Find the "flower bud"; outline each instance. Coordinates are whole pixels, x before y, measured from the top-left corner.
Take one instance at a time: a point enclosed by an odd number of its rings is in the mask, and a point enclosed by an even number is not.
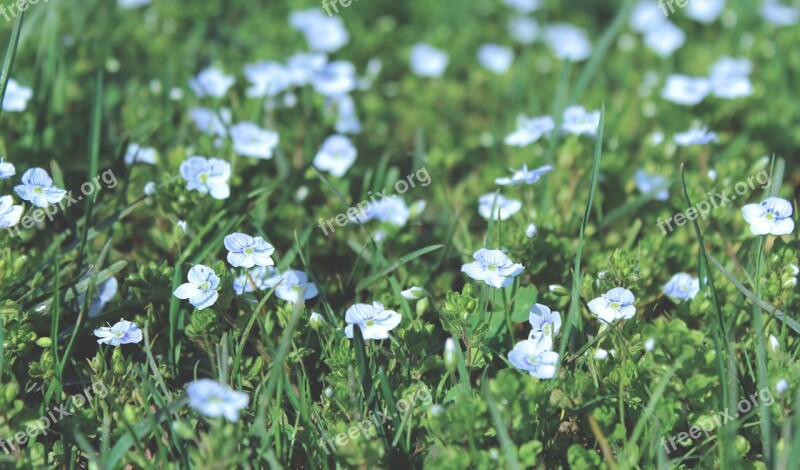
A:
[[[314,330],[318,330],[325,322],[323,318],[320,314],[316,312],[312,312],[309,319],[309,324]]]
[[[569,294],[569,292],[564,286],[557,284],[553,284],[548,286],[548,288],[550,292],[556,295],[565,296]]]
[[[451,373],[455,371],[456,367],[456,344],[452,338],[448,338],[445,342],[444,349],[443,357],[445,365]]]
[[[417,286],[413,286],[410,288],[402,291],[401,294],[405,299],[412,301],[416,301],[421,299],[426,296],[426,291],[422,288]]]
[[[39,346],[43,348],[47,348],[51,346],[52,342],[51,338],[47,337],[42,337],[36,340],[36,342],[37,346]]]

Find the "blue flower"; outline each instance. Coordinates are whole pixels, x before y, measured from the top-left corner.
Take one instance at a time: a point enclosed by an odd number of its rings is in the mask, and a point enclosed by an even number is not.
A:
[[[610,290],[601,296],[590,301],[588,304],[590,311],[597,316],[603,323],[610,323],[617,319],[630,319],[635,315],[636,311],[634,306],[635,298],[631,291],[624,288],[618,287]]]
[[[579,135],[596,136],[598,130],[600,119],[600,111],[588,111],[581,106],[568,106],[564,111],[563,116],[561,130],[570,134]]]
[[[317,296],[318,292],[317,288],[314,283],[310,283],[306,274],[302,272],[293,270],[287,270],[282,276],[280,284],[275,288],[275,295],[279,298],[286,301],[299,304],[301,300],[307,300]],[[305,294],[303,299],[299,298],[300,290],[305,287]]]
[[[399,313],[389,310],[385,310],[383,304],[379,302],[373,302],[373,305],[365,304],[355,304],[347,309],[345,320],[348,324],[344,331],[347,337],[352,339],[354,335],[353,327],[357,325],[360,329],[364,340],[382,340],[389,337],[389,332],[400,324],[402,317]]]
[[[674,142],[680,146],[703,145],[718,141],[717,133],[708,131],[707,127],[703,127],[701,128],[695,128],[683,133],[677,133],[674,137]]]
[[[227,183],[231,173],[230,164],[220,159],[214,158],[207,159],[200,156],[193,156],[181,163],[180,168],[181,175],[187,183],[186,190],[196,190],[202,194],[210,194],[213,199],[227,199],[231,193]]]
[[[6,162],[2,159],[0,159],[0,180],[7,179],[16,174],[15,168],[13,164]]]
[[[524,270],[524,265],[513,263],[501,250],[491,250],[483,248],[475,252],[473,256],[476,261],[462,265],[462,271],[473,279],[485,282],[488,285],[497,288],[505,287],[509,285],[513,282],[513,278],[519,274]]]
[[[513,49],[493,43],[488,43],[480,46],[477,53],[477,57],[480,64],[489,71],[495,74],[502,74],[506,73],[513,63],[514,57]]]
[[[356,68],[351,62],[345,61],[334,61],[327,64],[323,69],[316,73],[312,81],[313,88],[318,93],[329,98],[336,98],[348,94],[356,88],[357,84],[357,79]]]
[[[46,207],[50,204],[58,203],[65,196],[66,191],[55,187],[52,180],[45,170],[38,168],[31,168],[24,173],[21,179],[23,184],[15,187],[15,192],[23,199],[30,202],[34,205],[42,208]]]
[[[529,339],[537,339],[543,336],[549,336],[552,340],[558,333],[561,326],[561,318],[559,312],[553,312],[545,305],[536,303],[531,308],[529,314],[529,321],[532,327]]]
[[[143,338],[142,330],[132,322],[122,319],[111,327],[102,327],[94,330],[94,335],[101,339],[96,340],[100,344],[108,344],[112,346],[118,346],[124,344],[128,344],[141,342]]]
[[[515,186],[523,184],[536,184],[542,176],[553,170],[553,166],[546,165],[536,169],[528,170],[526,165],[524,164],[520,170],[511,170],[513,174],[511,177],[501,177],[496,179],[495,183],[502,186],[510,185]]]
[[[248,274],[241,275],[235,278],[233,282],[233,287],[237,295],[241,295],[246,292],[253,292],[256,289],[264,291],[273,288],[280,282],[282,277],[273,266],[257,266],[249,271]],[[255,282],[255,289],[253,285]]]
[[[750,225],[751,232],[755,235],[786,235],[792,233],[794,229],[794,221],[792,218],[793,208],[791,203],[785,199],[774,197],[770,197],[758,204],[750,204],[746,205],[742,208],[742,212],[745,219]]]
[[[96,289],[95,295],[90,304],[88,312],[88,316],[91,318],[97,317],[102,311],[106,304],[116,295],[118,287],[118,282],[115,277],[111,277],[104,282],[98,285]],[[85,299],[85,293],[78,296],[78,304],[82,306]],[[86,279],[91,277],[89,274]]]
[[[4,98],[2,102],[2,110],[10,112],[21,112],[25,110],[28,101],[33,95],[31,88],[20,85],[15,79],[9,79],[8,81]]]
[[[681,272],[672,276],[664,287],[664,293],[668,296],[676,299],[683,300],[694,299],[700,289],[699,279],[694,277],[687,273]]]
[[[318,8],[308,8],[310,9],[292,11],[289,18],[289,21],[292,27],[303,33],[311,51],[329,52],[335,52],[349,42],[349,34],[344,26],[342,19],[336,16],[329,16],[325,14]]]
[[[230,129],[230,135],[233,143],[234,150],[239,154],[244,156],[268,160],[273,157],[273,153],[279,142],[279,136],[277,132],[263,129],[251,122],[242,122],[237,124]]]
[[[321,148],[314,158],[313,163],[314,167],[322,171],[328,171],[333,175],[337,177],[342,177],[353,164],[357,156],[357,150],[346,136],[339,135],[331,135],[323,143]]]
[[[710,80],[704,77],[692,77],[678,74],[674,74],[669,76],[661,94],[662,98],[677,104],[686,105],[695,105],[701,102],[711,91],[712,86]]]
[[[551,23],[546,28],[544,32],[544,41],[553,51],[556,56],[567,61],[576,62],[582,61],[590,57],[592,52],[592,44],[588,38],[585,31],[570,24],[560,23]]]
[[[425,43],[417,43],[411,47],[410,54],[410,66],[413,73],[420,77],[427,77],[436,78],[442,76],[448,64],[449,60],[447,52]]]
[[[16,225],[19,221],[23,213],[23,206],[19,205],[14,205],[12,196],[8,195],[0,197],[0,228],[7,228]]]
[[[253,85],[246,91],[246,95],[251,98],[261,98],[267,96],[275,96],[288,89],[291,85],[292,77],[289,70],[280,63],[273,61],[264,61],[244,65],[244,72],[246,79]]]
[[[502,195],[497,193],[490,193],[482,195],[479,199],[479,203],[478,212],[484,219],[505,220],[509,218],[516,213],[522,208],[522,203],[517,200],[506,198]]]
[[[193,306],[199,310],[206,308],[214,304],[218,297],[217,287],[219,287],[220,279],[211,268],[201,265],[195,265],[188,271],[188,283],[185,283],[178,287],[173,294],[180,299],[188,299]]]
[[[541,379],[550,379],[556,376],[557,369],[557,365],[559,358],[559,354],[550,350],[552,346],[552,342],[547,340],[547,336],[536,340],[524,340],[517,343],[512,351],[508,353],[508,358],[512,365],[521,370],[526,371],[532,376]]]
[[[217,98],[224,96],[228,90],[235,82],[235,78],[231,75],[225,75],[221,70],[212,67],[204,70],[199,73],[197,77],[189,80],[189,86],[199,98],[210,96]]]
[[[640,168],[636,172],[634,177],[636,186],[642,193],[647,194],[651,192],[656,188],[665,185],[667,182],[666,178],[658,174],[651,174]],[[655,194],[654,199],[660,201],[666,201],[669,197],[669,190],[666,187]]]
[[[197,411],[201,414],[207,417],[215,418],[223,416],[229,421],[234,423],[238,421],[240,411],[246,407],[249,401],[249,397],[246,393],[235,391],[224,385],[209,379],[199,379],[188,384],[187,393],[189,400],[189,406]]]
[[[227,136],[227,126],[230,124],[232,116],[231,111],[227,108],[220,109],[219,113],[203,107],[196,107],[189,110],[189,116],[194,122],[199,131],[213,136],[222,137]]]
[[[251,268],[256,265],[263,266],[275,265],[270,255],[274,252],[274,247],[259,237],[254,238],[246,234],[240,233],[234,233],[224,237],[224,246],[229,252],[226,258],[230,264],[236,267]]]
[[[382,222],[388,222],[398,227],[404,226],[407,222],[410,216],[410,210],[403,199],[395,195],[388,198],[382,199],[371,205],[362,214],[358,216],[358,222],[363,223],[370,220],[376,219]]]
[[[135,143],[133,143],[128,146],[124,160],[126,164],[142,163],[146,164],[155,165],[157,161],[157,152],[154,148],[144,147]]]
[[[505,144],[511,146],[524,147],[539,140],[543,136],[551,132],[555,127],[555,123],[552,117],[546,115],[538,117],[530,118],[522,116],[518,119],[517,128],[515,131],[507,135],[504,140]]]

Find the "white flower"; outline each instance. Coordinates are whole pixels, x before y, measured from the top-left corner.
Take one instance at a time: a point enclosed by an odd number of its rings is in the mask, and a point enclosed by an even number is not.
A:
[[[716,133],[708,131],[707,127],[700,128],[693,128],[685,132],[676,134],[674,137],[674,142],[680,146],[705,145],[714,142],[718,142],[718,137]]]
[[[10,112],[20,112],[25,110],[28,101],[32,96],[32,92],[31,88],[20,85],[16,80],[9,78],[7,83],[5,95],[2,104],[2,110]]]
[[[233,142],[233,148],[239,154],[244,156],[262,159],[271,159],[279,141],[279,136],[277,132],[270,130],[264,130],[254,123],[246,121],[237,124],[230,129],[230,135]]]
[[[365,304],[355,304],[348,308],[346,312],[345,320],[348,325],[344,330],[346,336],[351,339],[354,337],[354,325],[359,327],[364,340],[381,340],[389,338],[389,332],[400,324],[402,317],[399,313],[389,310],[384,310],[384,305],[379,302],[373,302],[373,305]]]
[[[21,179],[23,184],[15,186],[14,190],[20,197],[38,207],[43,208],[61,201],[67,192],[54,186],[52,180],[46,171],[40,168],[31,168],[24,173]]]
[[[654,338],[649,338],[644,342],[643,346],[645,351],[648,352],[652,352],[655,348],[655,342]]]
[[[633,305],[635,298],[631,291],[624,288],[618,287],[610,290],[600,297],[594,299],[588,303],[589,310],[605,323],[610,323],[617,319],[629,319],[635,316],[636,310]]]
[[[504,0],[505,5],[513,9],[518,13],[526,14],[540,9],[542,5],[541,0]]]
[[[635,6],[632,11],[629,19],[631,27],[634,31],[644,34],[656,28],[667,21],[656,0],[640,0]]]
[[[402,291],[401,296],[408,300],[415,301],[419,300],[425,297],[426,291],[421,287],[413,286],[408,289]]]
[[[94,297],[89,305],[88,314],[89,318],[95,318],[100,314],[107,303],[113,299],[117,292],[118,288],[118,282],[115,277],[112,276],[102,283],[98,285]],[[85,293],[83,293],[78,296],[78,304],[82,306],[85,299]],[[88,279],[92,276],[88,275],[83,278]]]
[[[750,96],[753,91],[752,85],[748,76],[752,70],[752,64],[749,59],[744,58],[740,59],[735,59],[727,56],[723,56],[713,64],[710,76],[711,85],[713,94],[717,97],[725,99],[735,99]]]
[[[558,333],[562,324],[559,312],[555,311],[551,312],[550,308],[542,304],[536,303],[530,308],[529,317],[529,321],[532,327],[529,339],[537,339],[543,336],[549,336],[553,339]]]
[[[506,198],[500,194],[496,193],[488,193],[480,197],[478,211],[481,216],[485,219],[506,220],[520,210],[522,206],[521,201]]]
[[[315,74],[312,80],[313,87],[316,92],[326,97],[333,98],[348,94],[356,88],[357,84],[357,76],[355,66],[350,62],[338,60],[328,63],[324,68]]]
[[[541,379],[549,379],[555,377],[559,358],[559,354],[550,350],[552,343],[548,341],[544,337],[538,340],[526,340],[518,342],[513,349],[508,355],[509,362],[515,367],[528,372],[532,376]]]
[[[678,49],[684,45],[686,39],[686,35],[678,26],[671,22],[665,20],[647,31],[644,36],[644,42],[647,48],[651,50],[661,57],[669,57]]]
[[[662,98],[677,104],[686,105],[695,105],[701,102],[711,91],[711,83],[709,79],[702,77],[693,77],[677,74],[673,74],[668,77],[664,88],[661,94]]]
[[[121,7],[125,9],[133,9],[145,6],[150,4],[152,0],[117,0],[117,4]]]
[[[407,222],[410,216],[410,211],[405,201],[401,197],[393,196],[382,199],[371,205],[363,212],[363,215],[359,215],[357,219],[361,224],[373,219],[376,219],[382,222],[388,222],[398,227],[403,227]],[[376,232],[376,236],[380,235]]]
[[[771,351],[774,353],[778,352],[779,348],[779,342],[777,338],[773,335],[769,335],[768,339]]]
[[[511,177],[504,177],[496,178],[495,183],[502,186],[510,185],[515,186],[522,184],[536,184],[542,176],[552,171],[553,167],[549,165],[546,165],[529,171],[524,163],[520,170],[509,170],[513,173]]]
[[[200,156],[192,156],[180,164],[180,173],[186,182],[186,190],[196,190],[202,194],[210,194],[213,199],[225,199],[229,197],[230,193],[230,189],[227,182],[230,177],[231,171],[230,164],[218,158],[212,158],[208,159]]]
[[[356,112],[355,102],[350,95],[342,95],[332,98],[333,104],[336,107],[337,121],[334,127],[336,131],[341,134],[359,134],[362,130],[361,123]]]
[[[694,299],[699,292],[700,288],[699,278],[696,278],[685,272],[681,272],[673,275],[664,287],[664,292],[666,295],[675,299],[684,300]]]
[[[442,76],[448,64],[449,60],[448,54],[445,51],[424,43],[419,43],[412,46],[410,53],[410,64],[412,72],[416,75],[422,77],[430,77],[434,78]]]
[[[539,26],[535,19],[524,16],[513,16],[508,23],[508,30],[511,37],[518,42],[524,44],[533,44],[539,34]]]
[[[513,62],[514,56],[513,50],[507,47],[492,43],[484,44],[478,49],[477,56],[478,60],[483,67],[496,74],[503,74],[508,71]]]
[[[98,337],[97,344],[108,344],[112,346],[118,346],[124,344],[128,344],[141,342],[143,338],[143,334],[140,328],[133,323],[122,319],[114,325],[110,327],[102,327],[94,330],[94,335]]]
[[[594,359],[603,361],[607,359],[609,354],[607,350],[600,348],[598,348],[595,352],[593,356]]]
[[[776,0],[765,0],[762,4],[760,10],[759,10],[762,17],[768,22],[775,26],[779,27],[792,26],[796,24],[800,21],[800,10],[796,7],[788,5],[785,5]]]
[[[525,233],[526,237],[530,238],[534,238],[538,233],[538,229],[533,223],[529,223],[527,227]]]
[[[291,56],[287,59],[286,66],[291,83],[296,86],[304,86],[311,83],[313,76],[318,72],[323,69],[328,62],[327,54],[321,53],[307,52],[309,53],[298,53]]]
[[[785,379],[781,378],[776,384],[775,389],[778,394],[782,394],[786,391],[788,390],[789,386],[788,382]]]
[[[274,251],[274,247],[270,244],[264,241],[262,237],[252,237],[246,234],[240,233],[233,233],[228,235],[224,239],[224,245],[228,252],[227,259],[230,264],[235,267],[251,268],[255,266],[270,266],[275,264],[270,256]]]
[[[241,295],[246,292],[252,292],[256,289],[266,291],[278,285],[281,281],[282,277],[274,266],[256,266],[247,273],[236,277],[233,282],[233,288],[237,295]]]
[[[189,398],[189,406],[205,416],[213,418],[223,416],[229,421],[234,423],[238,422],[240,411],[246,407],[249,401],[249,397],[246,393],[235,391],[224,385],[209,379],[200,379],[189,384],[187,388],[187,394]]]
[[[176,224],[176,226],[180,228],[184,234],[187,233],[187,223],[183,220],[179,220]]]
[[[151,182],[146,183],[144,187],[144,191],[145,195],[150,196],[154,196],[157,192],[157,187],[155,183],[156,182],[149,181]]]
[[[357,150],[346,136],[339,135],[332,135],[327,138],[313,160],[314,167],[322,171],[327,171],[337,177],[342,177],[353,164],[357,156]]]
[[[636,171],[634,179],[638,190],[644,194],[647,194],[666,184],[667,180],[662,175],[656,174],[651,174],[640,168]],[[669,191],[666,187],[660,190],[655,194],[654,199],[660,201],[666,201],[669,197]]]
[[[0,158],[0,180],[6,179],[10,178],[16,174],[16,170],[13,164],[8,162],[5,162],[4,159]]]
[[[211,67],[200,72],[197,77],[189,80],[189,86],[199,98],[207,96],[218,98],[223,97],[231,86],[235,83],[235,78],[231,75],[226,75],[219,69]]]
[[[187,276],[189,282],[183,284],[176,289],[173,295],[180,299],[188,299],[193,306],[199,310],[204,309],[214,304],[218,298],[217,288],[219,287],[220,279],[211,268],[201,265],[195,265],[189,271]]]
[[[327,16],[319,7],[302,10],[292,11],[288,20],[292,26],[303,33],[311,51],[334,52],[338,50],[349,42],[349,35],[340,17],[336,16]]]
[[[548,25],[545,29],[544,39],[546,43],[553,51],[556,56],[562,59],[575,62],[583,61],[591,56],[592,46],[585,32],[581,29],[569,24],[557,23]]]
[[[745,219],[750,225],[751,232],[755,235],[786,235],[792,233],[794,229],[794,222],[792,218],[793,208],[790,202],[784,199],[775,197],[770,197],[758,204],[750,204],[746,205],[742,208],[742,212]]]
[[[599,127],[600,119],[600,111],[595,111],[589,112],[581,106],[568,106],[564,111],[563,116],[561,130],[570,134],[579,135],[596,136]]]
[[[195,123],[199,131],[213,136],[222,137],[228,136],[226,127],[230,124],[232,115],[230,110],[226,108],[220,109],[218,113],[207,108],[201,107],[196,107],[189,110],[189,116]]]
[[[517,129],[505,137],[504,142],[506,145],[522,147],[538,141],[541,137],[551,132],[555,127],[555,123],[552,117],[548,116],[529,118],[521,116],[517,124]]]
[[[246,64],[243,69],[246,80],[251,83],[251,87],[246,90],[246,96],[252,98],[273,97],[288,89],[292,83],[292,76],[289,70],[280,63],[273,61],[263,61],[255,63]]]
[[[725,0],[691,0],[687,6],[685,11],[687,16],[692,19],[701,23],[708,24],[716,20],[721,15],[725,5]]]
[[[307,275],[303,272],[292,270],[288,270],[281,275],[281,279],[275,290],[275,295],[279,298],[287,302],[298,303],[303,300],[308,300],[318,295],[318,290],[315,284],[308,281]],[[300,297],[300,291],[305,287],[305,293],[302,299]]]
[[[474,253],[473,257],[476,261],[469,263],[463,265],[461,271],[465,273],[470,277],[476,280],[485,282],[488,285],[497,288],[507,287],[512,284],[514,278],[524,270],[524,266],[513,262],[501,250],[481,248]]]
[[[124,159],[126,164],[141,163],[155,165],[157,160],[157,153],[156,149],[149,147],[143,147],[137,143],[133,143],[128,146]]]
[[[20,205],[15,205],[12,196],[8,195],[0,197],[0,228],[7,228],[17,224],[22,216],[24,208]]]

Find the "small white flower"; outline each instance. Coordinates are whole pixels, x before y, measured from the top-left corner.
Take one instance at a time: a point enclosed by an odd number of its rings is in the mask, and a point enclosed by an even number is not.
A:
[[[513,39],[522,44],[533,44],[539,35],[539,25],[534,18],[523,16],[513,16],[508,23],[508,32]]]
[[[784,199],[775,197],[770,197],[758,204],[750,204],[746,205],[742,208],[742,212],[745,219],[750,225],[751,232],[755,235],[786,235],[792,233],[794,229],[794,221],[792,218],[793,208],[790,202]]]
[[[768,336],[768,343],[769,341],[770,348],[773,353],[778,352],[779,348],[779,342],[777,338],[773,335]]]
[[[195,265],[188,271],[188,283],[184,283],[176,289],[173,295],[180,299],[188,299],[193,306],[199,310],[204,309],[214,304],[218,298],[218,290],[220,279],[211,268],[201,265]]]
[[[10,112],[21,112],[25,110],[28,101],[33,95],[31,88],[20,85],[16,80],[9,78],[7,84],[5,95],[2,104],[2,110]]]
[[[634,179],[638,190],[644,194],[649,194],[657,188],[666,184],[667,180],[662,175],[656,174],[651,174],[640,168],[636,171]],[[669,197],[669,191],[666,187],[660,190],[654,195],[654,199],[660,201],[666,201]]]
[[[315,284],[308,281],[307,275],[303,272],[292,270],[288,270],[282,274],[281,279],[275,290],[275,295],[279,298],[287,302],[298,303],[303,300],[308,300],[318,295],[318,290]],[[300,297],[300,291],[305,287],[305,293],[302,300]]]
[[[322,171],[327,171],[337,177],[342,177],[353,164],[357,157],[357,150],[348,138],[341,135],[332,135],[327,138],[313,160],[314,167]]]
[[[680,300],[685,300],[694,299],[699,292],[700,288],[699,278],[696,278],[685,272],[681,272],[672,276],[664,287],[664,291],[667,296]]]
[[[235,78],[231,75],[225,75],[221,70],[212,67],[201,71],[196,78],[190,79],[189,86],[199,98],[207,96],[218,98],[223,97],[231,86],[235,83]]]
[[[555,123],[552,117],[548,116],[529,118],[522,116],[518,121],[518,126],[516,130],[506,136],[504,140],[505,144],[510,146],[523,147],[531,144],[537,141],[542,137],[550,133],[555,127]]]
[[[595,352],[593,356],[594,359],[603,361],[607,359],[609,354],[607,350],[600,348],[598,348]]]
[[[711,84],[710,80],[704,77],[693,77],[677,74],[673,74],[668,77],[661,94],[662,98],[677,104],[686,105],[695,105],[700,103],[711,91]]]
[[[513,262],[500,250],[491,250],[483,248],[475,252],[473,256],[476,261],[469,263],[463,265],[461,271],[465,273],[470,277],[476,280],[485,282],[488,285],[497,288],[507,287],[512,283],[514,278],[524,270],[524,266]]]
[[[618,319],[623,319],[627,320],[635,316],[636,310],[634,306],[635,298],[631,291],[624,288],[618,287],[610,290],[600,297],[594,299],[588,303],[589,310],[598,317],[603,323],[610,323]]]
[[[270,266],[275,264],[270,256],[274,251],[274,247],[270,244],[264,241],[262,237],[252,237],[249,235],[241,233],[233,233],[228,235],[224,239],[224,246],[229,252],[226,258],[230,264],[235,267],[251,268],[255,266]]]
[[[655,348],[655,342],[654,338],[649,338],[643,343],[644,350],[648,352],[652,352]]]
[[[6,228],[11,227],[17,224],[22,216],[24,209],[22,205],[15,205],[12,196],[8,195],[0,197],[0,228]]]
[[[399,313],[389,310],[385,310],[383,304],[374,301],[372,305],[366,304],[355,304],[347,309],[345,320],[348,325],[344,330],[347,337],[351,339],[354,337],[354,325],[359,327],[364,340],[381,340],[389,338],[389,332],[400,324],[402,317]]]
[[[550,350],[553,344],[544,337],[537,340],[526,340],[518,342],[513,349],[508,355],[509,362],[515,367],[528,372],[532,376],[541,379],[550,379],[556,376],[559,354]]]
[[[529,223],[527,227],[525,233],[526,237],[530,238],[534,238],[537,235],[538,231],[537,227],[532,223]]]
[[[478,60],[483,67],[496,74],[502,74],[506,73],[513,63],[514,57],[513,49],[492,43],[482,45],[478,50],[477,55]]]
[[[596,111],[588,112],[584,107],[575,105],[567,107],[564,111],[561,130],[570,134],[579,135],[596,136],[599,127],[600,119],[600,111]]]
[[[725,5],[725,0],[692,0],[686,7],[686,16],[694,20],[704,24],[709,24],[716,20],[721,15]]]
[[[714,142],[718,142],[718,137],[716,133],[708,131],[707,127],[703,127],[699,128],[692,128],[686,132],[674,134],[674,142],[680,146],[705,145]]]
[[[238,422],[240,411],[246,407],[249,401],[249,397],[246,393],[235,391],[224,385],[209,379],[200,379],[189,384],[186,391],[189,398],[189,406],[205,416],[213,418],[223,416],[229,421],[234,423]]]
[[[534,184],[538,182],[541,177],[553,170],[553,166],[547,165],[535,169],[529,170],[525,164],[523,164],[522,168],[518,170],[509,169],[513,173],[511,177],[501,177],[496,179],[495,183],[501,186],[516,186],[522,184]]]
[[[151,182],[146,183],[144,187],[144,191],[145,195],[150,196],[154,196],[157,192],[157,187],[155,183],[156,182],[149,181]]]
[[[788,382],[784,379],[782,377],[776,384],[775,389],[778,394],[782,394],[788,390],[789,386]]]
[[[118,346],[124,344],[128,344],[141,342],[143,338],[143,334],[140,328],[133,323],[122,319],[114,325],[110,327],[102,327],[94,330],[94,335],[98,337],[97,344],[108,344],[112,346]]]
[[[149,147],[143,147],[137,143],[133,143],[128,146],[124,159],[126,164],[142,163],[146,164],[155,165],[157,160],[157,153],[156,149]]]
[[[419,300],[425,297],[426,293],[425,289],[421,287],[416,286],[412,286],[412,287],[401,292],[402,297],[408,300],[415,301]]]
[[[592,45],[584,30],[569,24],[555,23],[547,26],[545,29],[544,39],[546,44],[551,48],[556,56],[562,59],[574,62],[578,62],[588,59],[591,55],[592,49]]]
[[[279,142],[279,136],[277,132],[260,128],[259,126],[252,122],[245,121],[234,125],[230,130],[230,135],[233,142],[233,148],[238,154],[249,157],[268,160],[273,157],[273,153]]]
[[[183,220],[179,220],[176,224],[176,226],[180,228],[184,234],[187,233],[187,223]]]
[[[15,186],[14,190],[20,197],[38,207],[43,208],[61,201],[67,192],[54,186],[53,181],[45,170],[40,168],[31,168],[24,173],[21,179],[23,184]]]
[[[419,43],[412,46],[410,53],[410,64],[412,72],[418,76],[436,78],[442,76],[448,64],[449,60],[448,54],[445,51],[424,43]]]
[[[530,308],[529,317],[529,322],[533,328],[529,336],[530,339],[539,338],[543,336],[548,336],[552,339],[557,335],[560,330],[561,324],[561,318],[559,312],[551,311],[547,306],[537,303]]]
[[[523,207],[520,201],[506,198],[500,194],[496,193],[488,193],[480,197],[478,211],[483,218],[488,220],[492,218],[495,220],[506,220],[518,212]]]

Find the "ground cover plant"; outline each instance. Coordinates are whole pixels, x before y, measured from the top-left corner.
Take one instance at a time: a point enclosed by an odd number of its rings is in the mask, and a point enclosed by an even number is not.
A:
[[[800,460],[797,185],[800,178],[800,50],[800,3],[783,0],[566,1],[544,0],[339,0],[288,2],[140,0],[22,0],[0,5],[3,46],[0,103],[0,464],[4,468],[554,468],[796,468]]]

